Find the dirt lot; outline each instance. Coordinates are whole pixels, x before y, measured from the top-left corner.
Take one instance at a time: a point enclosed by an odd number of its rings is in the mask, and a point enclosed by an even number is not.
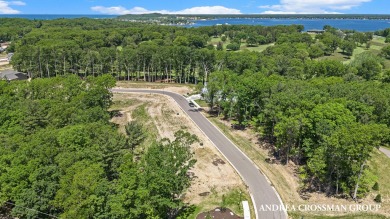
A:
[[[213,194],[219,196],[234,189],[240,188],[245,192],[245,187],[239,176],[212,144],[193,123],[170,97],[153,94],[114,94],[114,104],[113,109],[120,111],[121,115],[113,118],[113,122],[120,125],[122,131],[124,131],[123,127],[127,122],[132,121],[135,117],[135,112],[144,106],[147,113],[150,118],[146,119],[144,125],[148,126],[148,130],[154,130],[158,133],[157,138],[173,138],[176,131],[183,129],[193,134],[197,135],[200,140],[203,144],[197,143],[192,146],[194,153],[194,157],[197,161],[192,171],[193,175],[193,183],[185,195],[185,202],[196,205],[200,204],[205,208],[202,210],[209,210],[216,207],[215,205],[206,203]],[[190,90],[185,87],[174,87],[165,89],[177,92],[185,93]]]
[[[214,219],[243,219],[243,217],[240,217],[234,214],[230,209],[226,209],[223,211],[219,208],[215,208],[217,209],[211,210],[212,211],[202,213],[197,216],[197,219],[205,219],[208,217],[210,217]]]
[[[153,89],[159,89],[178,93],[184,95],[190,94],[194,92],[195,88],[195,86],[191,85],[180,84],[164,83],[152,83],[138,82],[118,81],[116,85],[116,88],[132,88]]]
[[[8,61],[0,61],[0,72],[2,70],[11,69],[11,64],[10,66]],[[0,57],[1,60],[3,58],[1,57]]]

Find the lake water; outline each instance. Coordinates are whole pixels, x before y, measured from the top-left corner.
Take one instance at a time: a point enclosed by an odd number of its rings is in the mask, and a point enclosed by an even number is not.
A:
[[[380,30],[390,28],[390,20],[373,20],[351,19],[265,19],[259,18],[251,19],[245,19],[241,18],[235,19],[219,19],[211,20],[197,21],[194,25],[190,25],[194,27],[217,25],[221,24],[240,25],[261,25],[265,26],[284,25],[290,25],[294,24],[303,25],[305,28],[305,30],[318,29],[323,29],[324,25],[329,25],[341,29],[347,29],[361,31],[363,32]]]
[[[221,19],[207,20],[200,20],[195,22],[195,24],[186,27],[192,27],[209,26],[222,24],[239,25],[261,25],[266,26],[299,24],[304,26],[305,30],[316,29],[322,29],[324,25],[329,25],[341,29],[351,29],[364,32],[365,31],[373,31],[385,29],[390,27],[390,20],[374,20],[352,19],[276,19],[254,18],[219,18]],[[95,19],[101,19],[114,18],[118,16],[114,15],[31,15],[20,14],[16,15],[0,15],[0,17],[10,17],[17,18],[36,19],[49,20],[61,18],[78,18],[85,17]]]

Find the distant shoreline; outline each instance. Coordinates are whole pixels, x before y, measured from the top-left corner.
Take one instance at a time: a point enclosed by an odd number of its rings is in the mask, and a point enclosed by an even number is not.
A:
[[[64,18],[66,19],[81,18],[85,17],[86,18],[110,19],[128,17],[157,17],[161,16],[174,17],[180,16],[179,17],[191,19],[196,20],[207,19],[205,20],[220,19],[235,19],[239,18],[246,19],[314,19],[312,20],[321,19],[342,20],[346,19],[357,20],[390,20],[390,14],[209,14],[211,15],[204,14],[200,15],[200,14],[156,14],[140,14],[118,15],[89,14],[0,14],[0,18],[19,18],[43,20],[58,19]]]

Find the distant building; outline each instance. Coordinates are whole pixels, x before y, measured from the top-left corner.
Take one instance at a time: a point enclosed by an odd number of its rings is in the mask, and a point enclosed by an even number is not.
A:
[[[27,76],[27,74],[19,72],[12,70],[3,70],[5,71],[0,71],[0,80],[5,80],[9,81],[16,80],[26,80],[30,77]]]
[[[321,34],[325,32],[325,30],[315,29],[311,29],[313,30],[307,30],[307,33]]]
[[[9,44],[10,43],[1,43],[0,46],[0,52],[1,50],[4,51],[8,48]]]

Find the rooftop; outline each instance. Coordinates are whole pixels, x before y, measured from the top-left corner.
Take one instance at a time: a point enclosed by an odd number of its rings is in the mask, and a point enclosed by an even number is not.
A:
[[[4,79],[9,81],[14,80],[24,80],[28,79],[28,76],[26,74],[12,70],[3,70],[5,71],[0,71],[0,80]]]

